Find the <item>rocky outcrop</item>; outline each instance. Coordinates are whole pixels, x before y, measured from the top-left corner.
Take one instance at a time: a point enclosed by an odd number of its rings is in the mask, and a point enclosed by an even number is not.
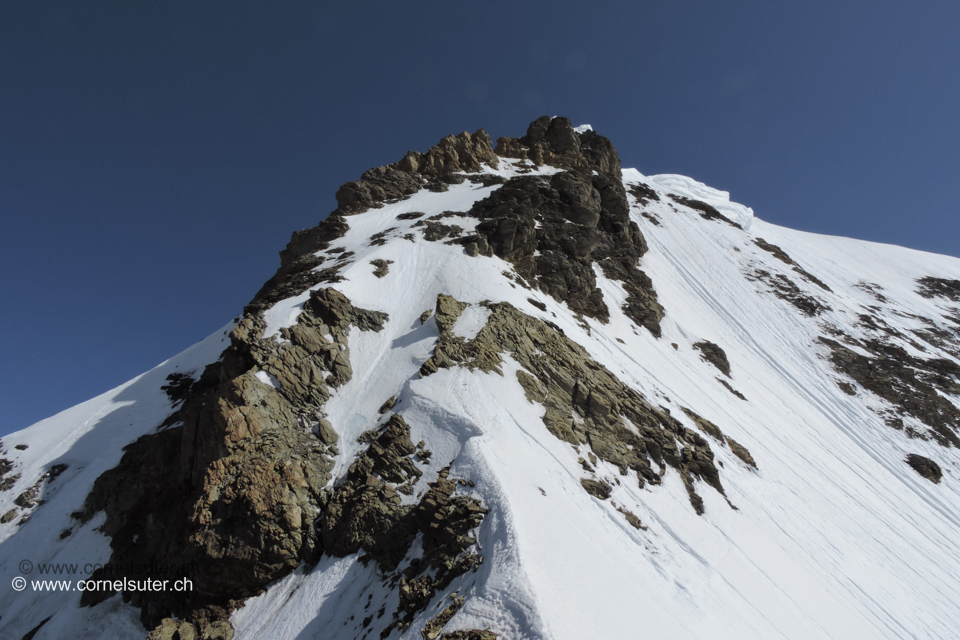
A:
[[[394,262],[390,260],[379,259],[375,259],[370,262],[375,268],[373,274],[378,278],[382,278],[386,276],[389,272],[389,265]]]
[[[891,404],[899,416],[912,416],[930,428],[929,436],[943,446],[960,446],[960,440],[956,432],[960,423],[960,409],[944,395],[960,395],[960,385],[956,381],[960,373],[960,364],[945,358],[922,359],[911,354],[895,343],[877,338],[860,340],[841,334],[844,340],[871,355],[864,355],[831,338],[820,336],[819,341],[830,349],[829,359],[837,371],[846,374],[858,384]],[[902,420],[887,420],[887,424],[896,428],[903,428]],[[916,437],[926,436],[908,429],[907,434]]]
[[[336,282],[336,272],[320,268],[331,259],[322,257],[318,253],[330,249],[333,242],[345,235],[349,228],[348,217],[408,197],[424,188],[445,189],[445,184],[464,182],[459,172],[477,172],[485,165],[496,168],[500,162],[492,147],[492,141],[482,128],[473,134],[465,133],[454,136],[447,136],[425,153],[409,152],[401,161],[365,171],[359,180],[344,183],[336,193],[338,207],[315,227],[294,232],[286,248],[280,252],[281,264],[276,274],[265,283],[246,310],[250,312],[262,311],[276,302],[299,294],[318,284]]]
[[[832,292],[830,287],[804,269],[798,264],[782,249],[779,246],[769,243],[762,238],[755,238],[754,243],[763,250],[769,252],[776,258],[782,262],[792,267],[794,272],[798,273],[808,281],[816,285],[827,292]]]
[[[754,469],[757,469],[757,464],[747,448],[741,445],[731,437],[725,435],[717,425],[697,414],[689,408],[682,407],[683,412],[690,418],[699,429],[719,442],[728,446],[733,454],[746,464]]]
[[[629,205],[621,179],[619,159],[609,141],[591,131],[578,135],[566,118],[541,118],[530,125],[527,135],[519,139],[500,138],[496,153],[509,157],[528,158],[539,164],[547,164],[568,169],[549,177],[522,176],[511,179],[485,199],[475,204],[468,214],[481,219],[475,234],[461,240],[470,255],[497,256],[513,264],[522,281],[567,304],[575,313],[608,322],[609,310],[598,287],[593,265],[599,266],[606,277],[621,282],[628,295],[622,310],[630,319],[659,337],[663,311],[651,281],[638,267],[639,259],[647,250],[645,239],[636,224],[629,217]]]
[[[675,202],[695,211],[705,220],[723,222],[738,229],[742,228],[737,224],[722,214],[714,207],[704,202],[678,195],[668,194],[668,197]]]
[[[702,358],[713,365],[722,373],[729,378],[730,376],[730,365],[726,355],[723,349],[714,343],[705,340],[693,344],[694,349],[700,351]]]
[[[591,130],[581,133],[576,132],[570,120],[564,117],[556,117],[542,116],[530,124],[526,135],[518,139],[506,137],[499,138],[495,151],[498,156],[528,160],[537,165],[548,165],[588,174],[594,171],[620,177],[621,169],[619,157],[611,142],[606,138]]]
[[[939,484],[943,475],[941,467],[934,461],[928,458],[918,454],[907,454],[906,461],[909,466],[915,470],[918,474],[936,484]]]
[[[783,274],[771,274],[768,270],[758,268],[747,274],[749,280],[763,282],[768,286],[768,290],[777,297],[791,304],[805,315],[811,317],[819,315],[830,308],[827,304],[815,297],[808,294],[798,287],[790,278]]]
[[[960,302],[960,280],[944,279],[931,276],[926,276],[916,280],[919,286],[918,293],[925,298],[930,298],[941,297],[956,302]]]
[[[674,468],[681,476],[696,513],[703,513],[703,500],[695,491],[694,480],[702,480],[720,493],[724,492],[709,443],[694,431],[685,427],[664,409],[654,407],[641,395],[588,355],[582,347],[545,322],[527,315],[507,303],[485,303],[490,315],[485,325],[471,341],[451,333],[453,324],[466,305],[442,294],[438,299],[436,313],[440,334],[433,356],[421,367],[421,377],[441,369],[459,366],[502,374],[502,354],[507,354],[523,368],[516,375],[528,400],[544,407],[543,423],[553,435],[578,449],[584,446],[596,456],[616,466],[623,476],[634,471],[641,487],[647,483],[659,484],[667,466]],[[659,473],[653,470],[650,459],[658,465]]]
[[[107,515],[101,530],[111,538],[111,567],[152,567],[159,561],[190,568],[188,577],[194,584],[193,592],[125,592],[124,598],[141,609],[143,623],[150,629],[172,615],[194,627],[197,637],[209,637],[236,605],[321,552],[314,524],[325,502],[324,488],[330,478],[336,435],[323,416],[322,407],[332,390],[352,377],[346,339],[351,325],[370,332],[382,329],[385,314],[355,308],[345,296],[331,288],[313,291],[296,325],[283,331],[284,343],[262,338],[263,322],[258,315],[246,316],[230,334],[231,346],[192,383],[180,409],[166,421],[161,431],[144,436],[127,447],[119,465],[98,478],[78,517],[85,521],[101,510]],[[90,606],[113,594],[106,592],[84,592],[81,603]]]

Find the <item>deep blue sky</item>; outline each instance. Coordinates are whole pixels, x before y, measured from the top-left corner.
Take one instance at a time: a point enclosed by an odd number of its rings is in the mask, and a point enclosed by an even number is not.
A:
[[[613,139],[624,163],[647,173],[682,173],[727,191],[766,220],[795,228],[893,243],[960,256],[957,193],[960,172],[960,3],[953,1],[655,2],[355,2],[124,2],[0,2],[0,434],[15,430],[120,384],[206,336],[234,316],[278,266],[277,254],[293,230],[312,226],[335,207],[335,188],[370,167],[395,161],[409,149],[424,150],[447,134],[484,127],[493,137],[523,134],[529,121],[540,115],[565,115]]]

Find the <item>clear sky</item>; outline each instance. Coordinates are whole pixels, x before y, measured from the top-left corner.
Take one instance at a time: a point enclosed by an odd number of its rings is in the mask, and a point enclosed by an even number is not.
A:
[[[294,230],[314,225],[334,208],[336,187],[370,167],[396,161],[408,150],[425,150],[445,135],[483,127],[493,136],[524,134],[528,122],[541,115],[565,115],[611,138],[624,163],[646,174],[681,173],[727,191],[767,221],[814,232],[850,236],[960,256],[957,192],[960,172],[960,2],[872,0],[588,2],[134,2],[0,2],[0,434],[8,433],[112,388],[199,340],[234,317],[279,264],[277,254]]]

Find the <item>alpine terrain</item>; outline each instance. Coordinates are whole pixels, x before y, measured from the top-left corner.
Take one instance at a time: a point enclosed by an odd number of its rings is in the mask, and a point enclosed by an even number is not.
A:
[[[960,620],[960,260],[891,246],[798,232],[765,223],[721,192],[678,174],[648,176],[622,167],[610,140],[565,118],[542,117],[522,137],[493,140],[482,130],[446,137],[429,150],[368,171],[336,192],[339,207],[314,228],[294,233],[274,274],[237,318],[203,341],[112,391],[4,438],[0,455],[0,572],[0,638],[298,639],[555,640],[676,639],[957,638]]]

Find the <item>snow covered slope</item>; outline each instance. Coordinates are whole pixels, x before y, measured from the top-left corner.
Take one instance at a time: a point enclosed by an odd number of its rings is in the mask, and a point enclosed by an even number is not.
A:
[[[432,183],[438,154],[409,156],[396,167],[423,179],[422,187],[397,196],[371,188],[376,175],[355,184],[376,206],[354,207],[348,193],[340,198],[343,226],[285,257],[309,258],[314,281],[278,273],[232,333],[234,347],[252,333],[246,373],[219,373],[269,407],[296,406],[298,378],[277,363],[307,342],[296,327],[321,326],[322,349],[348,353],[349,373],[324,359],[330,396],[309,400],[316,419],[283,423],[324,442],[315,459],[326,479],[298,498],[297,527],[316,527],[318,542],[271,575],[268,584],[228,593],[208,589],[202,601],[160,601],[168,610],[146,614],[153,600],[112,598],[80,608],[81,593],[37,591],[40,563],[80,563],[72,581],[87,578],[82,565],[116,562],[155,530],[145,526],[121,545],[124,528],[110,524],[125,507],[96,502],[96,479],[121,462],[121,448],[143,436],[189,428],[191,418],[173,412],[198,400],[200,383],[165,394],[169,373],[199,374],[227,345],[228,328],[114,391],[4,438],[2,457],[10,461],[0,501],[0,568],[5,580],[26,576],[27,588],[0,592],[0,635],[17,639],[48,618],[33,637],[146,637],[170,637],[182,617],[199,628],[218,615],[230,625],[207,628],[208,637],[265,638],[608,638],[954,638],[960,628],[960,480],[956,416],[960,414],[960,260],[890,246],[799,232],[768,224],[724,194],[683,176],[646,176],[597,161],[598,135],[561,119],[534,122],[524,139],[502,139],[493,160],[474,133],[475,167],[460,146],[457,170]],[[637,264],[651,283],[616,271],[605,235],[583,254],[595,261],[545,266],[557,250],[543,237],[564,226],[536,216],[537,253],[519,256],[520,230],[504,249],[502,208],[550,206],[555,192],[574,244],[606,224],[614,193],[622,193],[646,246]],[[372,533],[363,549],[350,551],[340,524],[360,512],[351,527],[393,525],[386,536],[413,541],[400,547]],[[183,500],[221,504],[201,491],[220,477],[201,468],[202,481]],[[573,299],[587,264],[600,297]],[[230,443],[214,457],[230,472],[235,449]],[[211,562],[233,572],[228,543]],[[534,184],[545,200],[525,200],[518,185]],[[488,206],[497,190],[512,188],[520,195]],[[381,497],[362,494],[360,468]],[[202,585],[208,559],[191,554]],[[565,361],[573,389],[565,388],[557,363]],[[433,534],[424,512],[452,534]],[[602,182],[605,172],[623,181],[621,191]],[[354,307],[331,321],[330,308]],[[271,425],[247,437],[267,440]],[[631,232],[607,224],[614,239]]]

